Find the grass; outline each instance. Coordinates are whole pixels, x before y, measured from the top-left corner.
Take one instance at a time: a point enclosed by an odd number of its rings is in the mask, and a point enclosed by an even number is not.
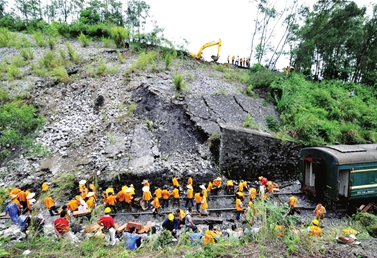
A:
[[[146,69],[149,64],[152,64],[157,56],[157,52],[155,51],[151,51],[147,52],[143,52],[140,54],[136,63],[136,68],[139,69]]]
[[[49,35],[48,38],[48,45],[51,51],[52,50],[55,48],[55,47],[57,43],[57,40],[55,36],[51,35]]]
[[[10,65],[8,68],[7,77],[8,75],[8,80],[12,81],[16,79],[21,79],[22,77],[22,75],[20,71],[16,65]]]
[[[32,60],[34,59],[34,52],[31,48],[27,48],[25,49],[21,49],[20,54],[25,61]]]
[[[68,55],[69,55],[71,61],[76,64],[79,62],[79,57],[77,53],[75,51],[72,46],[69,42],[66,42],[66,46],[68,51]]]
[[[243,127],[245,127],[255,129],[259,129],[259,127],[257,123],[256,123],[254,118],[249,114],[247,114],[243,123]]]
[[[173,85],[177,92],[183,92],[187,87],[188,86],[184,83],[184,79],[182,75],[183,74],[181,74],[177,72],[177,73],[174,74],[173,81]]]
[[[58,67],[57,67],[52,70],[52,74],[61,82],[63,83],[67,83],[71,82],[71,79],[67,72],[67,71],[64,67],[60,66]]]
[[[137,105],[133,102],[131,103],[130,104],[127,110],[127,116],[130,117],[133,115],[133,111],[137,108]]]
[[[111,28],[111,32],[110,36],[111,38],[114,42],[117,48],[125,47],[124,46],[124,42],[126,38],[127,36],[128,38],[128,32],[124,27],[116,26],[118,27],[113,27]]]
[[[125,58],[119,50],[117,50],[117,56],[118,60],[122,63],[124,63],[125,59]]]
[[[101,58],[98,63],[92,66],[87,66],[86,70],[88,74],[93,75],[99,75],[112,74],[118,71],[119,67],[118,66],[108,67],[105,60]]]
[[[88,47],[90,42],[91,41],[89,37],[87,37],[84,33],[83,35],[82,31],[78,37],[79,42],[80,41],[82,47]]]
[[[34,39],[35,40],[37,45],[40,47],[45,47],[46,45],[45,38],[44,34],[40,31],[36,31],[32,34]]]

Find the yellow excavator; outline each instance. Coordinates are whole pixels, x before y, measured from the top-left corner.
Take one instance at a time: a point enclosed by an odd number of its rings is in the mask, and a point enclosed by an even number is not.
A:
[[[217,42],[215,41],[210,42],[203,45],[196,54],[194,53],[190,53],[191,56],[197,59],[202,59],[202,52],[205,48],[213,46],[218,45],[217,51],[217,55],[213,55],[211,56],[212,60],[216,62],[219,58],[219,54],[221,47],[221,40],[220,38]]]

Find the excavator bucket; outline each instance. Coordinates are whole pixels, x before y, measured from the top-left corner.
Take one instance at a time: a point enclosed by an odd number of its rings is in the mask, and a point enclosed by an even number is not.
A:
[[[211,59],[216,62],[217,60],[218,62],[219,56],[213,55],[212,54]]]

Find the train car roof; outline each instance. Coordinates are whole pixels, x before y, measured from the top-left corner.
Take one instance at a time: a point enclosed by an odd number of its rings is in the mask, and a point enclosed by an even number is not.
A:
[[[336,160],[339,165],[346,164],[358,163],[369,162],[377,162],[377,144],[361,144],[359,145],[330,145],[319,147],[310,147],[302,149],[306,154],[310,153],[311,150],[319,151],[331,156]],[[300,155],[302,157],[301,152]]]

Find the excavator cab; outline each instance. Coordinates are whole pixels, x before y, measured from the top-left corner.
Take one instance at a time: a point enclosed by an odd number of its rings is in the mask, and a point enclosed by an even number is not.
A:
[[[217,51],[217,55],[213,55],[212,54],[211,59],[216,62],[217,60],[218,62],[219,56],[220,58],[219,54],[221,47],[222,43],[220,38],[219,41],[215,42],[215,41],[207,43],[202,46],[197,53],[190,53],[191,56],[199,60],[201,60],[202,52],[205,48],[217,45],[218,46]]]

